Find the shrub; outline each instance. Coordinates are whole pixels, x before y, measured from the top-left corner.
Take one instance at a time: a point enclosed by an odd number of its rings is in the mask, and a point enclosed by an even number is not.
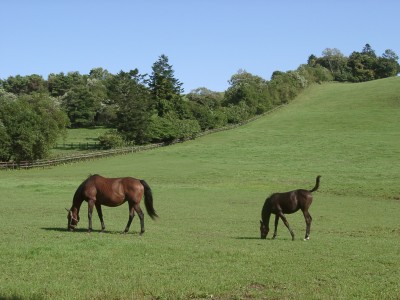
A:
[[[121,147],[125,145],[125,141],[124,140],[120,134],[114,130],[111,130],[107,132],[98,137],[99,142],[102,149],[109,149]]]

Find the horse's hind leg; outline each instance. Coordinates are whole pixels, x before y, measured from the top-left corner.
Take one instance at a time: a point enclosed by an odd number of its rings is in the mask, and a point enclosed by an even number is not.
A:
[[[279,217],[281,218],[285,225],[288,229],[292,237],[292,240],[296,239],[295,238],[294,233],[290,227],[288,222],[285,216],[282,212],[279,212]]]
[[[129,217],[128,222],[124,231],[124,233],[127,233],[128,232],[131,225],[132,221],[134,217],[134,209],[133,205],[129,202]]]
[[[135,203],[134,208],[138,215],[140,219],[141,229],[141,233],[140,231],[141,236],[145,231],[144,226],[144,214],[141,209],[139,205],[140,204],[136,204]]]
[[[311,224],[312,222],[312,218],[309,212],[307,211],[303,211],[304,219],[305,217],[306,227],[306,232],[304,241],[305,240],[309,240]]]
[[[105,226],[103,218],[102,210],[101,205],[96,203],[96,208],[101,224],[102,229],[101,231],[102,233],[105,229]]]

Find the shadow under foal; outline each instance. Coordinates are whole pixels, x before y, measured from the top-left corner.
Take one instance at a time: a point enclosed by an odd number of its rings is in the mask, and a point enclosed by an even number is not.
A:
[[[310,230],[312,218],[308,211],[313,199],[312,192],[318,191],[321,176],[317,176],[314,188],[310,190],[298,189],[293,191],[281,193],[275,193],[271,195],[266,199],[262,209],[262,219],[260,222],[260,227],[261,239],[266,239],[269,229],[269,222],[271,214],[275,214],[275,226],[273,240],[277,235],[277,228],[280,217],[288,229],[294,241],[294,233],[290,227],[288,222],[284,214],[289,214],[294,213],[300,209],[302,210],[306,224],[306,232],[304,240],[309,240]]]

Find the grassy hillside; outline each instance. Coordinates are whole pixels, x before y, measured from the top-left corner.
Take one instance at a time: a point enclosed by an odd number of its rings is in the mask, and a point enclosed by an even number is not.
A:
[[[0,266],[0,298],[69,299],[210,299],[277,299],[294,298],[299,299],[400,298],[399,237],[400,174],[398,161],[400,156],[400,82],[399,77],[359,84],[328,84],[311,87],[289,105],[267,116],[240,128],[203,137],[196,140],[150,151],[62,166],[50,169],[0,172]],[[128,205],[103,209],[107,232],[87,234],[86,204],[82,207],[79,231],[72,233],[66,232],[67,219],[64,207],[70,207],[74,190],[86,176],[94,172],[110,177],[131,176],[145,179],[153,189],[155,208],[161,218],[155,222],[145,216],[146,234],[139,238],[139,222],[136,216],[129,235],[120,235],[128,219]],[[322,175],[320,190],[315,193],[310,212],[313,218],[310,241],[303,242],[305,224],[301,213],[286,216],[297,237],[293,243],[287,229],[280,222],[277,240],[259,240],[259,220],[264,199],[272,192],[313,187],[318,174]],[[99,220],[94,215],[94,229],[100,229]]]

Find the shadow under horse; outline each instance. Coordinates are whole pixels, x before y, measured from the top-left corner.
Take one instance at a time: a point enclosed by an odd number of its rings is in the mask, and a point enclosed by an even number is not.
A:
[[[314,188],[310,190],[299,189],[292,191],[281,193],[275,193],[271,195],[266,199],[262,209],[260,227],[261,239],[266,239],[269,229],[269,222],[271,214],[275,214],[275,226],[273,240],[277,235],[277,228],[280,217],[288,229],[292,237],[292,241],[295,238],[294,233],[290,227],[288,222],[284,214],[289,214],[297,212],[300,209],[303,213],[306,224],[306,232],[304,240],[309,240],[312,218],[308,210],[313,200],[312,193],[318,190],[321,176],[317,176]]]
[[[76,227],[79,221],[79,212],[83,201],[88,201],[88,216],[89,224],[88,231],[92,232],[92,216],[93,208],[95,206],[101,223],[102,231],[105,231],[105,226],[101,206],[116,207],[128,201],[129,209],[129,218],[124,233],[128,232],[136,210],[140,219],[141,229],[140,234],[144,234],[144,214],[139,206],[143,195],[146,209],[149,216],[153,219],[158,216],[153,206],[153,198],[150,186],[143,180],[136,179],[131,177],[115,178],[106,178],[96,174],[90,176],[83,182],[79,186],[74,194],[72,206],[68,211],[68,230],[73,231]]]

